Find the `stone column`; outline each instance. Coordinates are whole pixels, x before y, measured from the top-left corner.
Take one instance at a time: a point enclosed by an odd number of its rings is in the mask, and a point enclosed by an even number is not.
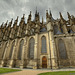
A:
[[[51,51],[50,44],[49,32],[48,31],[47,40],[47,47],[48,59],[48,63],[47,68],[51,68],[51,60],[50,62],[51,58],[51,54],[50,56],[51,52],[49,51]]]
[[[14,63],[14,59],[13,61],[14,58],[15,50],[17,42],[17,38],[15,41],[15,43],[12,54],[9,66],[9,68],[12,68]]]
[[[27,37],[26,36],[24,41],[22,53],[21,60],[20,68],[23,69],[24,65],[25,53],[26,48],[25,50],[26,47],[24,46],[26,45],[26,41]]]
[[[56,50],[55,43],[53,35],[53,32],[51,31],[49,32],[50,42],[51,54],[51,63],[52,69],[58,68],[57,67],[57,59]]]
[[[34,61],[35,59],[34,64],[34,65],[33,69],[37,69],[37,56],[38,44],[38,33],[36,33],[35,36],[35,43],[34,54]]]
[[[2,59],[0,67],[3,67],[4,66],[4,62],[6,54],[6,53],[8,49],[9,41],[7,44],[7,48],[6,46],[5,51],[3,57],[3,61]]]
[[[53,30],[53,26],[52,22],[49,22],[47,25],[47,30],[49,33],[50,45],[50,50],[51,48],[50,53],[51,57],[50,55],[51,59],[50,61],[52,62],[50,62],[52,70],[53,69],[57,68],[57,61],[56,48],[54,38]]]

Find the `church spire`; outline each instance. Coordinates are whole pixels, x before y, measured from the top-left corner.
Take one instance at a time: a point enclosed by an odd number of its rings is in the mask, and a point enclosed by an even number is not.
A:
[[[35,19],[36,22],[39,21],[39,12],[37,12],[37,6],[36,8]]]

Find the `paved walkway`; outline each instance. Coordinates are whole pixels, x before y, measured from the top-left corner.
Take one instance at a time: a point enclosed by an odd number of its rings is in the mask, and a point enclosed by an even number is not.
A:
[[[51,70],[47,69],[49,70],[45,69],[40,69],[36,70],[30,69],[23,69],[22,71],[10,73],[4,74],[0,74],[1,75],[38,75],[40,73],[46,72],[59,71],[75,71],[75,69],[61,69],[55,70]]]

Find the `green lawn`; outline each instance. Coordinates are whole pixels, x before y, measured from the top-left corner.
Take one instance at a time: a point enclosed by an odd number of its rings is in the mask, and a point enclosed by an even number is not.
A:
[[[57,72],[50,72],[38,74],[39,75],[75,75],[75,71],[61,71]]]
[[[11,72],[22,71],[19,69],[14,69],[4,68],[0,68],[0,75],[2,73],[6,73]]]

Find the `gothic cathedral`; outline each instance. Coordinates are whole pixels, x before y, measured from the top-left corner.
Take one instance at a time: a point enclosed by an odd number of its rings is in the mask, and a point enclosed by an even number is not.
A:
[[[31,17],[32,17],[31,10],[29,15],[27,21],[27,23],[25,23],[25,19],[24,14],[20,21],[19,26],[18,23],[18,16],[17,18],[12,25],[13,18],[8,24],[7,21],[4,25],[2,22],[2,25],[0,27],[0,67],[8,67],[13,68],[11,67],[20,68],[31,68],[35,69],[42,68],[48,68],[53,69],[71,67],[75,67],[75,17],[67,12],[68,18],[68,20],[65,20],[62,15],[63,14],[59,13],[60,14],[60,18],[58,19],[54,19],[52,16],[51,10],[49,13],[47,9],[46,12],[46,22],[43,21],[43,16],[42,18],[42,22],[40,22],[40,20],[39,11],[38,13],[36,9],[34,20],[32,22]]]

